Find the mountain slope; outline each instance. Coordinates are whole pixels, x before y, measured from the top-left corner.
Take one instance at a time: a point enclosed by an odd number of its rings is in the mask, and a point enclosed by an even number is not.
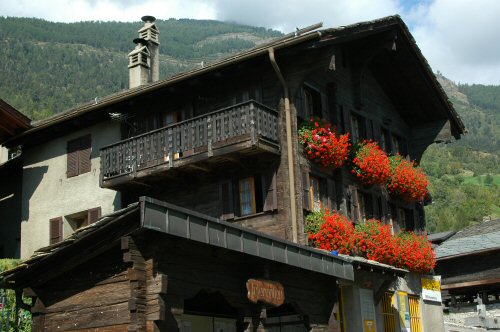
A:
[[[468,133],[459,140],[450,144],[433,145],[428,148],[422,159],[421,164],[430,176],[434,204],[426,208],[428,231],[433,232],[452,229],[458,230],[471,224],[480,222],[485,218],[495,218],[500,217],[500,100],[500,87],[494,86],[470,85],[457,85],[444,77],[438,74],[438,79],[466,125]]]
[[[102,22],[54,23],[38,19],[24,18],[0,18],[0,56],[2,60],[0,67],[0,96],[33,119],[40,119],[87,101],[128,88],[127,55],[134,47],[132,40],[137,37],[137,30],[142,26],[142,22],[129,23],[115,22]],[[159,19],[156,23],[160,31],[160,78],[165,78],[179,72],[199,66],[201,62],[212,61],[229,54],[249,48],[281,35],[281,33],[266,29],[215,21],[181,20],[170,19],[165,21]]]

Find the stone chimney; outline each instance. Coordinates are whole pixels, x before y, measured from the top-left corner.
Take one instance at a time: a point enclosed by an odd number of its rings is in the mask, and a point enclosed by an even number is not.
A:
[[[159,80],[159,31],[154,22],[157,20],[152,16],[143,16],[142,19],[144,26],[138,30],[139,38],[134,39],[134,43],[137,43],[135,49],[129,53],[129,88],[133,88],[142,85]]]
[[[139,37],[147,41],[150,54],[150,71],[151,81],[154,82],[159,80],[159,33],[160,33],[155,23],[156,19],[152,16],[144,16],[141,18],[144,23],[144,27],[138,30]]]
[[[136,45],[134,50],[128,54],[129,60],[129,88],[134,88],[151,82],[150,75],[150,53],[147,47],[148,42],[141,38],[137,38],[133,40]]]

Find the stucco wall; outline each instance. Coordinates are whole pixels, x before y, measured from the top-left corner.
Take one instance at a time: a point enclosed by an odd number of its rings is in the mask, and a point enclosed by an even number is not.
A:
[[[103,215],[111,212],[120,208],[120,194],[112,190],[99,188],[100,165],[99,156],[99,149],[104,146],[120,140],[120,128],[118,123],[106,122],[70,134],[33,147],[23,151],[24,160],[23,175],[22,202],[21,249],[21,258],[29,256],[37,249],[49,244],[49,220],[63,215],[65,237],[69,236],[73,231],[65,216],[100,206]],[[92,151],[91,156],[91,171],[71,178],[67,178],[67,141],[89,134],[91,134]]]

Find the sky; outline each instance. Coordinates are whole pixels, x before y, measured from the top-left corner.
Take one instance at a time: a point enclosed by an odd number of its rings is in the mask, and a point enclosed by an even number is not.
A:
[[[500,84],[500,1],[496,0],[313,0],[306,1],[300,0],[277,1],[273,0],[80,0],[1,0],[0,16],[35,17],[57,22],[94,21],[139,21],[142,15],[152,15],[159,19],[179,18],[208,19],[227,21],[276,29],[286,33],[322,21],[325,28],[340,26],[396,14],[400,15],[409,27],[418,45],[434,71],[438,71],[457,83]]]

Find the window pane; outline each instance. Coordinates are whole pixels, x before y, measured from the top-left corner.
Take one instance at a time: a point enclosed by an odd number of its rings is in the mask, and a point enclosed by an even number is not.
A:
[[[321,204],[320,191],[319,182],[318,178],[310,177],[311,189],[311,197],[313,204],[313,211],[320,211],[321,209]]]
[[[254,186],[254,179],[252,178],[241,179],[239,184],[240,198],[240,207],[241,215],[247,215],[255,213],[255,209]]]

